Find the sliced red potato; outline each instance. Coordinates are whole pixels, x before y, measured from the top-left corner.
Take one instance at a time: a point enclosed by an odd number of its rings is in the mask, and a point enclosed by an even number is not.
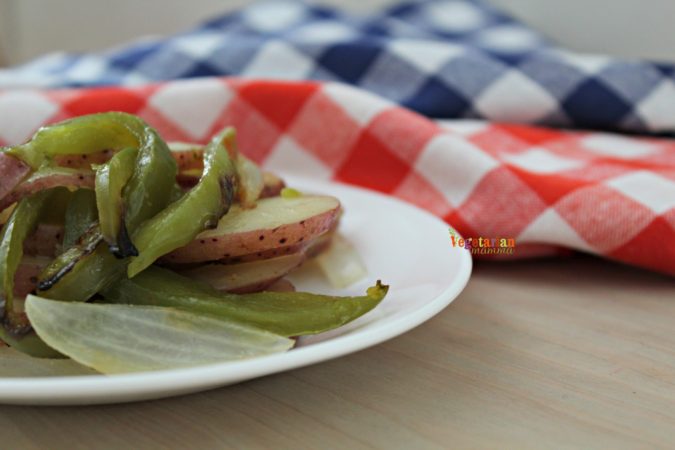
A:
[[[25,240],[24,245],[24,253],[27,255],[35,255],[52,257],[56,255],[58,249],[63,239],[63,234],[64,230],[62,225],[41,223],[37,227],[34,233]]]
[[[339,222],[339,217],[333,223],[331,227],[324,233],[309,239],[305,239],[295,244],[282,246],[248,254],[220,259],[217,263],[228,264],[236,264],[246,262],[250,262],[279,257],[285,255],[289,255],[297,253],[302,253],[308,258],[313,258],[321,254],[329,248]]]
[[[329,230],[324,234],[320,236],[311,242],[306,249],[305,253],[308,258],[314,258],[318,256],[327,250],[330,246],[333,239],[335,235],[335,230],[337,227],[337,219],[335,225]]]
[[[228,143],[228,148],[231,152],[231,156],[235,161],[239,185],[237,192],[237,199],[240,204],[247,208],[252,208],[259,197],[265,186],[263,175],[258,165],[243,155],[237,152],[236,147],[231,147]],[[170,142],[167,144],[178,164],[179,172],[177,179],[180,185],[184,187],[191,187],[195,185],[200,176],[203,165],[203,146],[199,144],[180,142]]]
[[[225,257],[217,261],[223,264],[237,264],[247,262],[251,262],[275,258],[300,253],[307,254],[306,252],[309,245],[310,245],[319,238],[315,238],[307,242],[304,240],[300,243],[273,248],[243,255]]]
[[[51,262],[51,258],[40,256],[24,256],[22,259],[14,277],[14,292],[17,302],[21,302],[24,297],[35,290],[37,286],[38,278],[43,269]]]
[[[13,191],[20,182],[28,175],[31,170],[29,166],[22,161],[10,155],[0,152],[0,204],[5,204],[5,206],[0,206],[0,211],[4,209],[13,202],[6,203],[4,199],[9,193]]]
[[[285,252],[286,248],[309,242],[331,229],[338,216],[340,204],[336,198],[327,196],[304,196],[290,199],[276,197],[259,200],[255,209],[243,209],[236,204],[220,221],[216,228],[202,233],[192,242],[186,246],[176,250],[165,257],[164,261],[170,263],[188,263],[217,260],[277,250]]]
[[[44,172],[37,172],[17,186],[12,192],[0,199],[0,211],[6,208],[25,197],[37,192],[56,187],[64,186],[66,187],[93,188],[95,177],[94,173],[90,171],[62,168],[58,169],[51,169]]]
[[[302,263],[304,256],[303,252],[279,257],[244,263],[234,264],[211,263],[202,265],[182,272],[185,276],[206,282],[216,289],[236,293],[244,293],[261,291],[287,274]]]
[[[295,286],[288,280],[282,278],[273,283],[265,288],[266,291],[271,292],[295,292],[296,290]]]
[[[58,186],[93,187],[94,174],[90,172],[91,164],[101,164],[109,160],[114,153],[111,149],[86,155],[60,155],[54,158],[58,167],[47,174],[36,174],[24,182],[20,183],[30,171],[30,167],[10,155],[0,153],[0,211],[24,197],[40,190]],[[283,180],[271,173],[263,173],[255,163],[242,155],[237,155],[237,168],[240,175],[239,203],[252,208],[257,199],[278,195],[284,186]],[[201,176],[203,165],[202,159],[203,147],[197,144],[173,142],[169,144],[179,169],[176,182],[186,190],[196,185]]]
[[[178,171],[184,171],[192,169],[198,169],[200,172],[203,167],[203,145],[194,143],[190,143],[175,141],[169,142],[167,144],[178,165]]]
[[[263,184],[261,192],[259,194],[259,199],[279,196],[285,185],[284,181],[274,174],[267,172],[262,172],[262,178]],[[177,174],[177,183],[184,189],[189,189],[195,186],[198,182],[201,176],[201,169],[188,169]]]
[[[102,164],[108,161],[112,157],[115,152],[111,150],[102,150],[104,151],[87,154],[82,154],[60,155],[54,156],[54,161],[58,166],[67,168],[78,169],[91,169],[91,164]]]
[[[197,185],[202,174],[202,169],[188,169],[177,174],[176,179],[177,183],[183,190],[187,190]]]
[[[197,169],[201,170],[203,166],[202,159],[202,153],[203,146],[196,144],[177,142],[170,142],[168,144],[173,156],[177,163],[179,171],[193,169]],[[92,164],[102,164],[108,161],[112,157],[115,152],[111,150],[104,150],[104,151],[80,155],[75,154],[59,155],[54,157],[54,161],[58,166],[63,167],[77,169],[90,169]]]
[[[260,194],[260,198],[267,198],[272,197],[279,196],[283,188],[286,187],[285,182],[281,178],[270,172],[263,172],[263,178],[264,186],[262,191]]]

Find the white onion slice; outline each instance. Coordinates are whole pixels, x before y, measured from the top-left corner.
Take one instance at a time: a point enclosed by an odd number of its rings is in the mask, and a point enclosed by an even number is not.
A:
[[[262,330],[232,322],[163,307],[97,304],[53,301],[30,295],[26,299],[26,311],[33,327],[39,336],[50,346],[80,363],[106,374],[181,368],[254,357],[288,350],[294,345],[292,340]]]
[[[336,233],[332,238],[332,242],[328,248],[317,256],[315,260],[317,264],[332,286],[341,289],[349,286],[363,279],[367,274],[367,270],[362,259],[354,247],[344,238],[340,235]]]
[[[239,201],[243,208],[250,208],[254,207],[256,202],[260,196],[265,186],[263,175],[259,167],[252,161],[240,154],[239,154],[236,162],[239,184]]]

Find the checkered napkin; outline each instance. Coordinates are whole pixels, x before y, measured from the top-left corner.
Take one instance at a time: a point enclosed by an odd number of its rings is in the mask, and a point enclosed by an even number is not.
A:
[[[596,132],[570,132],[520,125],[509,125],[475,121],[435,122],[382,98],[347,85],[335,83],[257,81],[212,77],[137,87],[52,90],[7,90],[0,93],[0,146],[26,141],[38,126],[79,115],[117,109],[142,116],[167,139],[204,142],[226,124],[237,127],[241,150],[264,166],[284,174],[302,174],[354,184],[387,193],[427,209],[456,227],[465,237],[516,238],[515,256],[537,255],[563,246],[675,275],[675,141],[661,139],[628,137]]]
[[[344,82],[364,88],[429,117],[440,118],[480,118],[488,120],[649,132],[675,133],[675,82],[674,67],[641,61],[629,61],[570,52],[555,46],[538,34],[483,3],[464,0],[436,0],[405,3],[369,17],[351,17],[336,10],[290,1],[277,0],[266,4],[258,4],[214,20],[189,32],[163,39],[145,41],[102,53],[82,55],[52,54],[22,66],[0,72],[0,87],[49,86],[129,85],[169,79],[229,75],[300,80],[312,79]]]

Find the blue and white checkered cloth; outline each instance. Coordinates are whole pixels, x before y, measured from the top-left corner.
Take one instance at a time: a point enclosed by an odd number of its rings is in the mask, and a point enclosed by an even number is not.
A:
[[[672,134],[675,130],[675,67],[644,61],[628,61],[602,56],[574,53],[558,47],[539,34],[486,4],[469,0],[428,0],[399,5],[368,17],[353,17],[337,10],[291,1],[260,3],[213,20],[188,32],[161,39],[147,40],[105,52],[79,55],[58,53],[48,55],[21,66],[0,71],[0,88],[130,85],[170,79],[211,76],[233,76],[300,80],[309,79],[340,81],[358,86],[433,118],[480,118],[497,121],[534,123],[547,125]]]

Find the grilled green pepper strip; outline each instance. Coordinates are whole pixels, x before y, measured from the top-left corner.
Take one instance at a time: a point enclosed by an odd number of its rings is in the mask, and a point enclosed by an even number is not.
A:
[[[105,150],[118,150],[129,147],[139,147],[139,138],[143,133],[145,126],[144,122],[137,117],[129,114],[116,112],[110,112],[79,117],[40,128],[29,142],[8,149],[6,153],[15,155],[36,170],[51,156],[66,154],[88,154],[95,153]]]
[[[134,173],[124,189],[124,201],[126,208],[126,226],[131,234],[140,223],[152,217],[165,208],[174,197],[176,191],[175,180],[177,169],[176,163],[166,145],[152,128],[146,127],[142,131],[144,135],[138,138],[141,143],[136,161]],[[54,261],[53,267],[48,267],[39,280],[41,295],[49,298],[67,301],[85,301],[124,274],[129,261],[116,259],[105,247],[99,245],[93,253],[85,255],[72,255],[77,261],[66,274],[58,270],[70,264],[67,260]],[[51,282],[47,274],[63,274],[57,283]]]
[[[40,223],[59,225],[64,225],[65,221],[65,213],[74,193],[67,188],[63,187],[51,188],[52,193],[49,199],[49,206],[43,209],[40,219]]]
[[[37,358],[64,358],[64,356],[46,344],[32,329],[24,334],[20,335],[16,335],[7,330],[3,327],[0,327],[0,340],[14,349],[21,352]]]
[[[168,270],[153,266],[131,279],[121,280],[103,291],[104,301],[112,303],[164,306],[234,320],[285,336],[294,336],[319,333],[341,326],[363,315],[379,304],[386,295],[388,288],[379,282],[368,290],[367,295],[358,297],[337,297],[298,292],[266,292],[240,295],[224,293]]]
[[[59,354],[51,349],[34,334],[24,314],[15,310],[13,293],[14,287],[14,277],[23,255],[23,244],[25,239],[35,228],[38,222],[53,199],[61,195],[61,190],[50,190],[37,193],[19,202],[2,231],[2,237],[0,241],[0,296],[3,302],[2,321],[0,328],[0,339],[18,350],[34,356],[47,357],[55,357]]]
[[[43,291],[48,290],[57,283],[70,272],[77,264],[88,256],[93,254],[103,239],[98,223],[96,221],[78,240],[74,245],[68,248],[54,259],[43,271],[41,275],[41,279],[38,284],[38,288]]]
[[[164,209],[175,197],[176,190],[179,189],[176,184],[177,164],[166,144],[159,136],[155,130],[149,127],[144,130],[147,135],[147,141],[145,146],[140,147],[133,175],[126,185],[123,192],[126,211],[125,218],[126,227],[132,235],[141,223],[151,218]]]
[[[117,258],[111,254],[106,245],[98,245],[92,253],[87,255],[75,254],[79,258],[69,271],[63,273],[53,270],[49,272],[44,272],[38,285],[40,295],[52,299],[64,301],[86,301],[106,287],[114,283],[125,275],[127,265],[125,261]],[[59,275],[58,281],[50,284],[51,279],[49,275],[54,276]]]
[[[57,167],[44,166],[25,179],[8,194],[4,197],[0,199],[0,211],[14,203],[36,192],[42,191],[58,187],[70,187],[89,188],[93,189],[94,181],[94,177],[91,171],[86,170]],[[53,209],[58,213],[62,213],[64,209],[56,210],[56,204]]]
[[[143,224],[132,237],[140,255],[132,259],[128,269],[128,276],[133,277],[145,269],[161,256],[192,241],[198,234],[206,229],[215,227],[220,219],[228,210],[232,203],[236,187],[236,171],[227,148],[233,146],[235,135],[231,127],[218,134],[204,149],[204,169],[199,183],[180,199]]]
[[[167,146],[159,137],[156,132],[141,119],[134,115],[118,112],[110,112],[83,116],[41,128],[33,137],[31,141],[7,150],[7,154],[14,154],[37,170],[52,156],[67,154],[92,154],[107,150],[120,150],[131,147],[139,149],[135,172],[125,189],[125,194],[128,199],[127,227],[135,226],[154,215],[166,206],[160,199],[166,196],[166,191],[174,188],[177,165]],[[160,171],[165,175],[173,175],[169,177],[158,177],[155,183],[147,183],[149,172]],[[158,193],[164,194],[155,198]]]
[[[19,317],[14,308],[13,302],[14,298],[14,276],[23,256],[23,245],[27,236],[33,232],[47,203],[53,192],[48,190],[38,193],[19,202],[2,230],[2,237],[0,241],[0,296],[4,304],[4,312],[3,317],[5,326],[14,327],[18,325]]]
[[[70,200],[65,209],[64,232],[64,237],[62,245],[63,250],[75,245],[80,238],[98,219],[98,214],[96,204],[96,197],[93,190],[85,189],[80,189],[72,193]]]
[[[112,253],[119,258],[139,255],[128,234],[125,222],[125,206],[122,194],[125,186],[133,174],[138,151],[132,147],[116,153],[107,163],[95,167],[96,173],[95,192],[101,232]]]

